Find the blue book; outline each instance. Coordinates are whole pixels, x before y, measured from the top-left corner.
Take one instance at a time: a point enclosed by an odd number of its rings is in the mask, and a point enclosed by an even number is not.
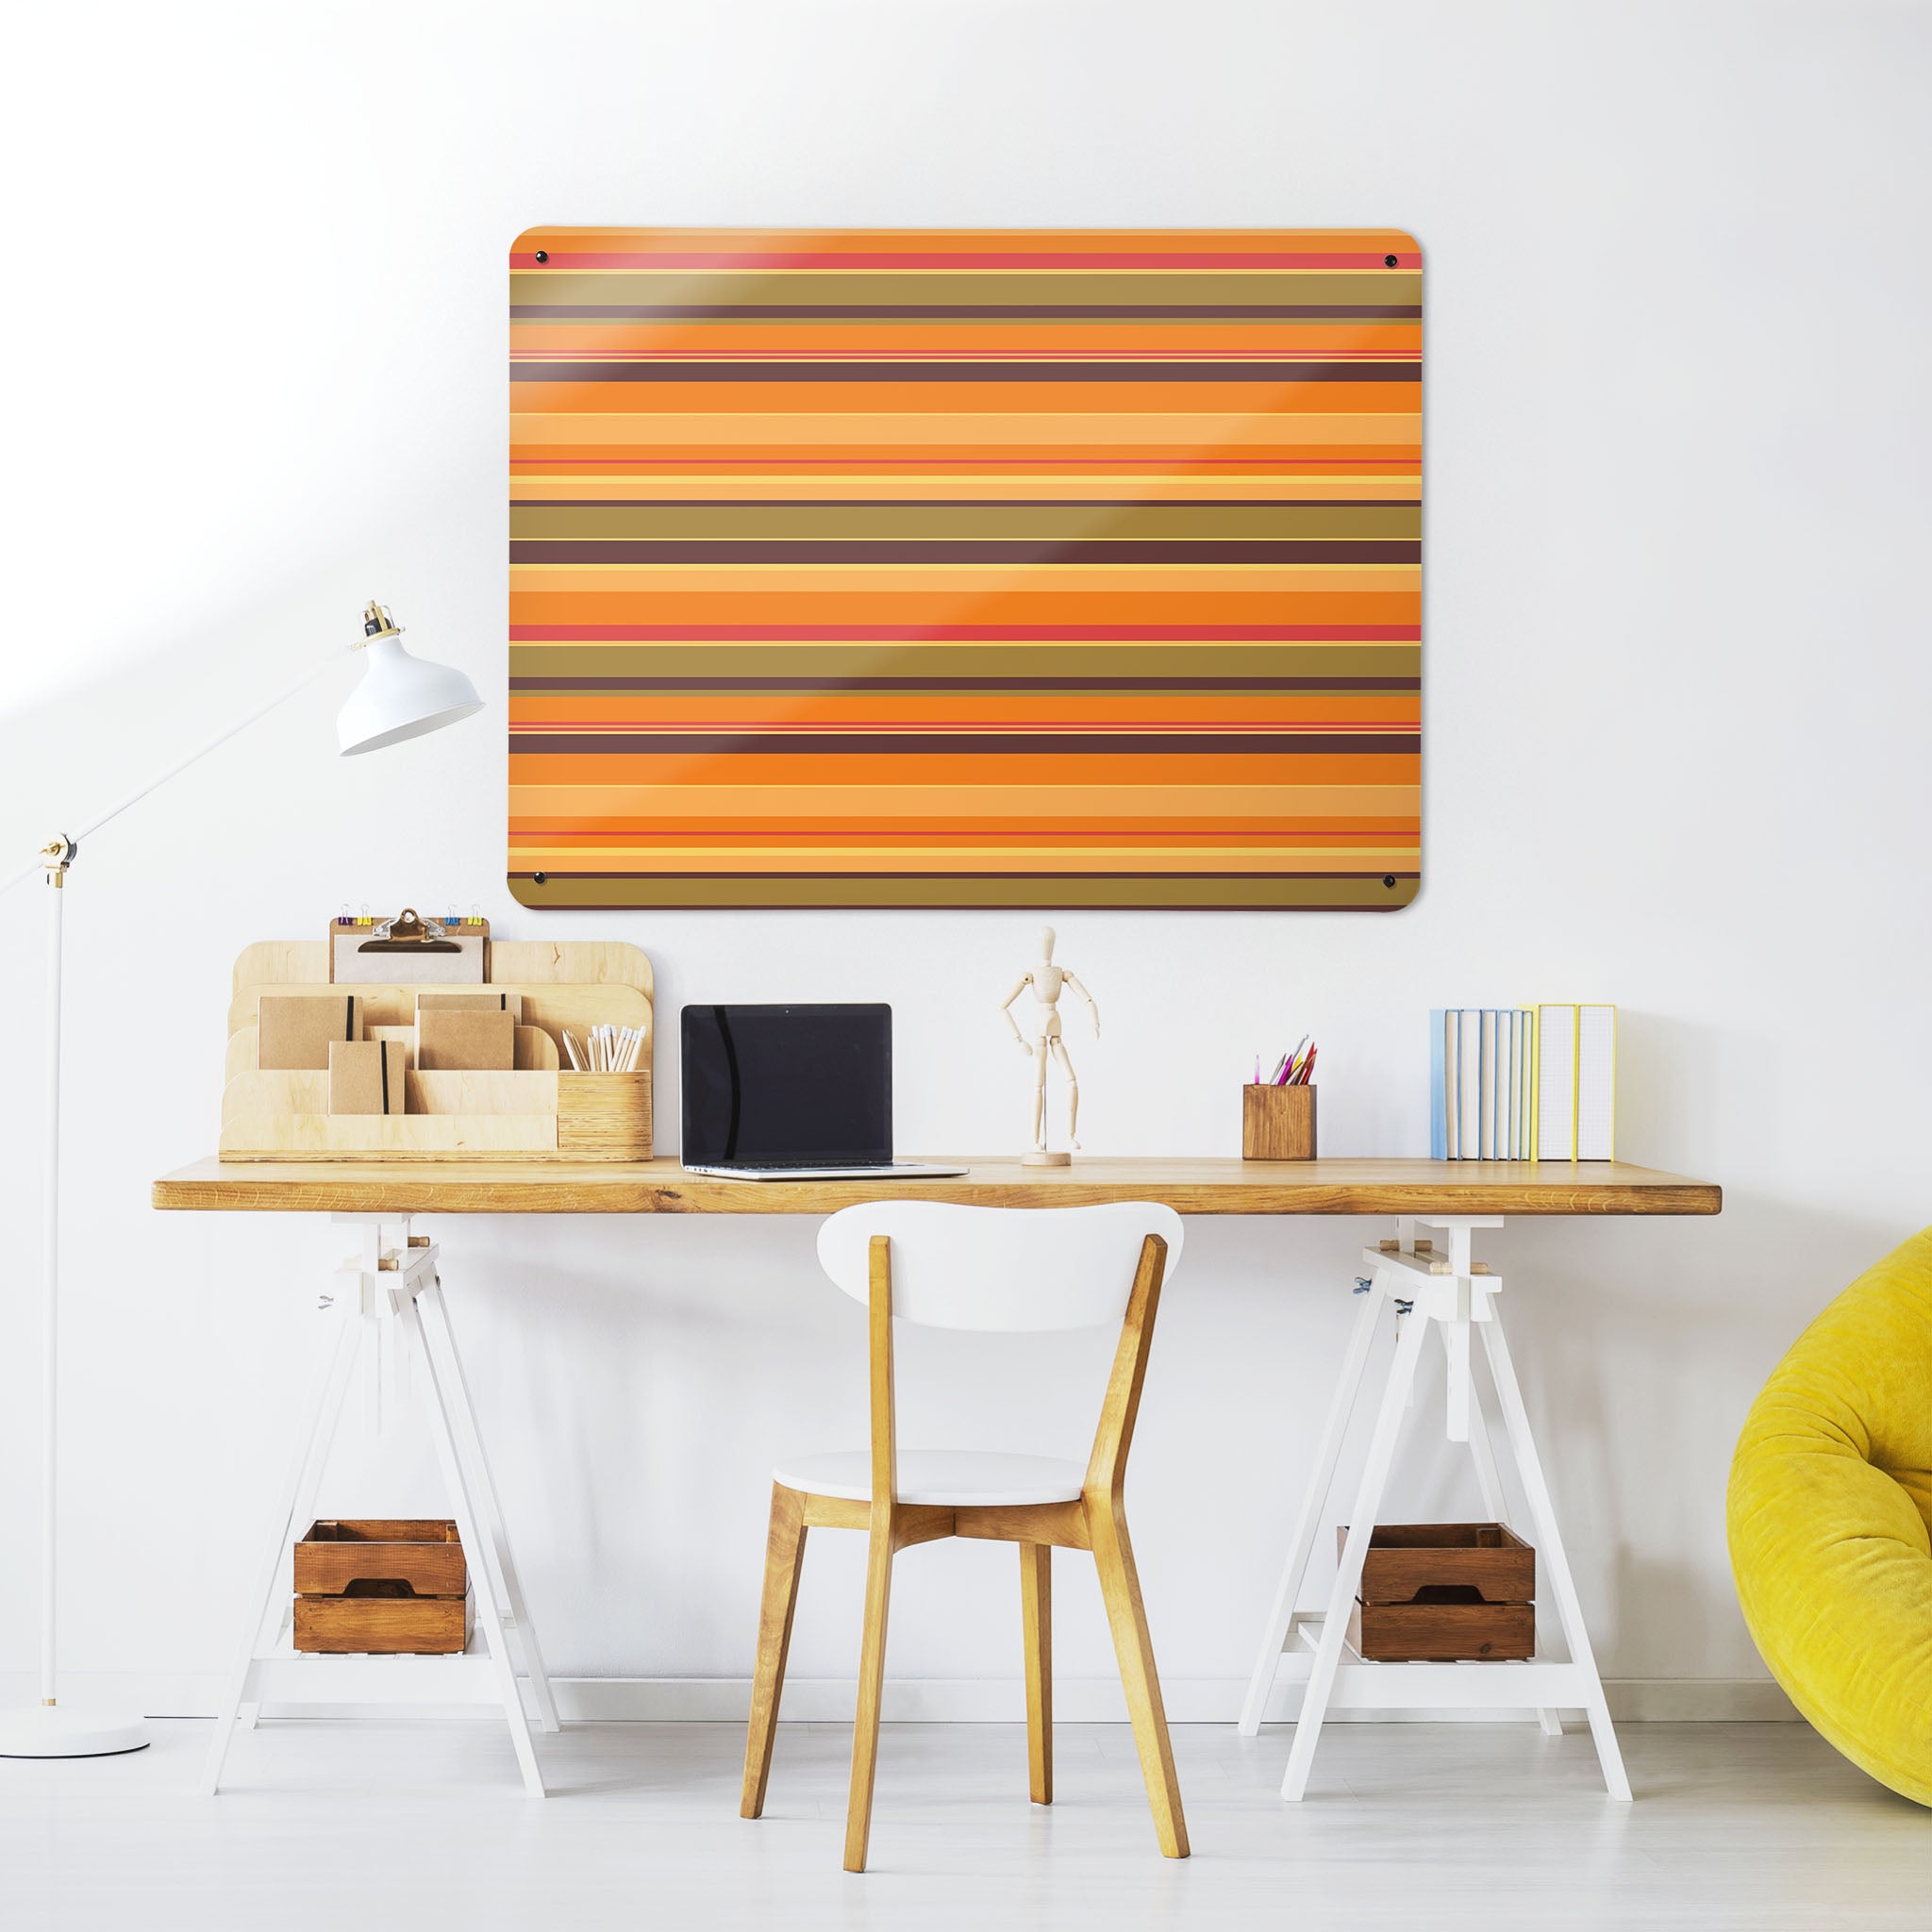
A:
[[[1430,1018],[1430,1158],[1440,1160],[1448,1158],[1448,1122],[1449,1090],[1447,1076],[1447,1041],[1451,1015],[1445,1009],[1431,1009]]]

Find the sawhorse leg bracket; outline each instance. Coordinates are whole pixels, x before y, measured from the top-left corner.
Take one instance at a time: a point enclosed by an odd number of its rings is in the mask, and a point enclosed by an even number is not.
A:
[[[1325,1716],[1339,1707],[1535,1709],[1546,1734],[1560,1735],[1562,1707],[1586,1711],[1608,1795],[1625,1801],[1631,1794],[1574,1581],[1497,1307],[1503,1279],[1471,1258],[1473,1231],[1502,1226],[1500,1217],[1463,1217],[1424,1223],[1446,1238],[1446,1248],[1415,1237],[1415,1220],[1401,1220],[1396,1240],[1365,1250],[1357,1291],[1362,1298],[1241,1718],[1242,1735],[1257,1733],[1277,1673],[1285,1670],[1306,1685],[1282,1792],[1290,1800],[1302,1799]],[[1542,1574],[1567,1647],[1567,1658],[1471,1663],[1367,1662],[1343,1653],[1350,1614],[1413,1391],[1425,1335],[1440,1331],[1446,1355],[1446,1437],[1470,1448],[1485,1510],[1499,1523],[1508,1518],[1485,1407],[1472,1374],[1472,1341],[1479,1337],[1527,1507]],[[1378,1327],[1392,1314],[1397,1341],[1353,1500],[1337,1573],[1322,1613],[1297,1608],[1318,1535],[1338,1520],[1331,1507],[1341,1455]]]
[[[426,1236],[411,1235],[408,1217],[338,1215],[361,1229],[361,1253],[345,1262],[335,1293],[323,1299],[336,1332],[317,1399],[304,1420],[235,1667],[226,1684],[201,1783],[203,1794],[216,1793],[237,1723],[249,1728],[262,1705],[499,1704],[528,1793],[545,1794],[524,1700],[525,1684],[541,1730],[558,1730],[556,1707],[520,1584],[441,1284],[437,1248]],[[444,1657],[297,1654],[292,1648],[292,1543],[308,1530],[358,1358],[373,1353],[378,1404],[386,1376],[408,1380],[410,1394],[420,1396],[448,1491],[475,1596],[476,1635],[464,1654]]]

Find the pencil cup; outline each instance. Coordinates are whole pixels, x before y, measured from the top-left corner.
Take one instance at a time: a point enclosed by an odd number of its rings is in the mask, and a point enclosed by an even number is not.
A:
[[[1316,1158],[1316,1087],[1248,1083],[1243,1089],[1242,1158],[1246,1160],[1308,1160]]]

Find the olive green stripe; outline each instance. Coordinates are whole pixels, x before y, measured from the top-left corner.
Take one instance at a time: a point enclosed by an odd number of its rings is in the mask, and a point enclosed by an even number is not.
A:
[[[1413,505],[1179,504],[1065,505],[1044,502],[1030,505],[829,503],[552,505],[534,503],[511,507],[510,534],[512,541],[847,539],[1188,540],[1214,541],[1335,539],[1420,540],[1422,510]]]
[[[1030,305],[1068,306],[1153,304],[1202,307],[1312,304],[1413,305],[1422,302],[1421,272],[1396,270],[1377,274],[1315,271],[1124,273],[847,272],[775,271],[739,275],[687,272],[528,272],[511,274],[511,304],[542,306],[621,305],[758,308],[795,306],[907,305],[925,308]]]
[[[545,679],[594,676],[741,678],[806,674],[825,678],[895,675],[929,677],[1161,677],[1420,676],[1421,648],[1416,642],[1323,644],[1294,643],[1100,643],[1079,646],[1042,642],[974,644],[908,642],[845,644],[808,641],[793,644],[711,642],[686,644],[617,643],[608,644],[512,643],[508,675],[539,690]]]

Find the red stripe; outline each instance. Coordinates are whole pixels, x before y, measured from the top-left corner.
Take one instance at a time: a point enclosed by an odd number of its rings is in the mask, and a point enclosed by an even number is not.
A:
[[[1386,266],[1386,254],[1238,253],[1158,254],[935,253],[867,254],[791,252],[761,254],[548,252],[547,263],[538,264],[532,252],[511,256],[512,269],[674,271],[896,270],[1065,269],[1164,269],[1367,270]],[[1396,253],[1396,263],[1401,268],[1420,268],[1419,255]]]
[[[510,641],[650,641],[685,642],[784,641],[869,642],[972,641],[1420,641],[1421,625],[940,625],[913,628],[881,625],[511,625]]]

